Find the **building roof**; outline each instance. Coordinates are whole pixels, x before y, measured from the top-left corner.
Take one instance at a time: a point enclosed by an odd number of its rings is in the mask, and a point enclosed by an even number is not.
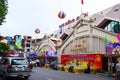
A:
[[[113,6],[103,10],[99,12],[94,14],[93,16],[92,14],[92,18],[95,20],[94,25],[96,26],[100,26],[100,24],[103,24],[105,20],[112,20],[119,21],[120,23],[120,3],[118,4],[117,4]]]

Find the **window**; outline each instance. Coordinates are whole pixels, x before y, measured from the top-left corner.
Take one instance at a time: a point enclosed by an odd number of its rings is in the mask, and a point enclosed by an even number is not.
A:
[[[108,25],[104,27],[105,30],[116,33],[120,33],[120,26],[119,22],[115,21],[111,21]]]
[[[23,59],[13,59],[12,61],[12,65],[27,65],[28,64],[27,60]]]
[[[1,59],[1,64],[7,64],[8,63],[8,59],[3,59],[2,61]]]
[[[26,44],[26,47],[30,47],[30,44]]]

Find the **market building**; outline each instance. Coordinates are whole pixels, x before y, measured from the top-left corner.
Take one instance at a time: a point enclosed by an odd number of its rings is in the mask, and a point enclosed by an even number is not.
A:
[[[55,56],[57,57],[58,63],[67,64],[70,62],[68,61],[72,61],[77,60],[74,62],[80,61],[79,64],[81,64],[82,67],[88,63],[85,61],[89,61],[93,64],[91,66],[94,68],[100,68],[105,71],[110,71],[114,72],[112,67],[115,67],[115,65],[113,65],[117,60],[120,61],[119,55],[120,53],[120,42],[119,44],[120,38],[120,34],[119,36],[120,30],[120,23],[119,25],[120,19],[120,4],[118,4],[106,9],[101,11],[90,16],[89,17],[87,13],[84,13],[74,19],[69,20],[66,22],[60,25],[59,26],[60,30],[55,31],[52,35],[47,36],[46,34],[43,38],[43,39],[39,45],[39,46],[38,50],[40,55]],[[81,63],[81,61],[86,62],[86,63]],[[98,64],[96,62],[97,60]],[[67,57],[64,56],[69,56]]]

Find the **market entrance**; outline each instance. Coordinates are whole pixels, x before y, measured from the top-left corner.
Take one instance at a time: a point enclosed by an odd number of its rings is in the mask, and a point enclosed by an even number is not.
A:
[[[106,72],[116,73],[116,62],[119,58],[120,55],[113,54],[111,55],[103,55],[102,60],[102,71],[103,73]]]
[[[47,56],[40,56],[39,59],[41,63],[45,63],[46,60],[50,63],[54,61],[57,61],[57,57]]]
[[[108,57],[103,56],[102,59],[102,71],[103,73],[108,72]]]

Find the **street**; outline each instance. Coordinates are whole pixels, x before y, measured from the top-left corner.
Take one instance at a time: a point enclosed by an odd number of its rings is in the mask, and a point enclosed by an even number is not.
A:
[[[30,78],[30,80],[113,80],[115,79],[111,77],[101,76],[103,75],[91,74],[78,74],[67,72],[54,70],[47,68],[34,68],[33,72],[30,74],[32,74]]]
[[[115,80],[115,78],[111,77],[107,77],[102,75],[94,74],[77,74],[68,72],[53,70],[48,68],[44,68],[34,67],[33,72],[32,70],[31,75],[29,79],[30,80]],[[24,79],[12,78],[12,80],[22,80]],[[2,80],[2,78],[0,78],[0,80]]]

